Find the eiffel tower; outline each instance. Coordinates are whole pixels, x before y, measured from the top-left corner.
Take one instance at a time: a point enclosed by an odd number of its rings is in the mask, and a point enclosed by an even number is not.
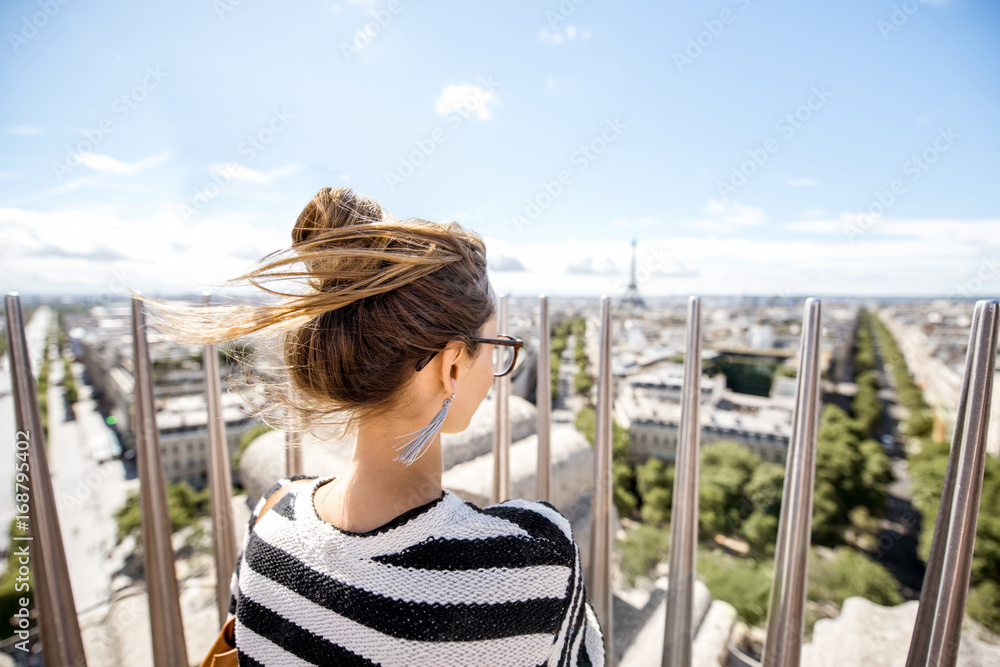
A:
[[[638,308],[645,308],[645,304],[639,293],[636,278],[636,239],[632,240],[632,253],[630,277],[630,281],[624,298],[623,297],[622,305]]]

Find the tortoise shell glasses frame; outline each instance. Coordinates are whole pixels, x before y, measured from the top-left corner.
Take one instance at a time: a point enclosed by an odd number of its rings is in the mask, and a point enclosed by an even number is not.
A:
[[[469,340],[476,342],[504,346],[508,346],[513,348],[513,354],[510,359],[505,365],[505,367],[498,370],[494,363],[494,377],[503,377],[512,371],[515,366],[519,350],[524,346],[524,341],[516,337],[504,334],[498,334],[498,338],[482,338],[474,337]],[[435,352],[420,360],[417,364],[416,369],[418,371],[423,369],[438,352]]]

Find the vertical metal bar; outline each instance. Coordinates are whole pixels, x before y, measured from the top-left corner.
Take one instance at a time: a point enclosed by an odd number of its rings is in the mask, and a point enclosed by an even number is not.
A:
[[[673,490],[669,560],[669,582],[662,662],[662,667],[690,667],[692,658],[694,582],[696,577],[700,435],[701,324],[700,298],[691,296],[688,303],[686,340],[682,394],[682,407]]]
[[[302,474],[303,465],[302,458],[302,435],[300,430],[295,427],[289,426],[286,431],[286,475],[290,477],[294,475]]]
[[[511,488],[509,470],[509,453],[511,436],[509,418],[510,375],[494,379],[496,390],[496,420],[493,451],[494,461],[494,476],[493,503],[503,502],[511,497]],[[498,307],[497,324],[498,332],[506,333],[509,325],[508,316],[508,295],[500,295],[498,299]]]
[[[768,609],[768,624],[762,659],[762,667],[799,667],[801,656],[801,646],[804,629],[808,558],[810,542],[816,456],[816,443],[820,405],[819,382],[819,357],[821,328],[821,301],[813,297],[805,300],[799,364],[797,397],[787,463],[775,556],[775,572]]]
[[[188,663],[171,537],[171,527],[155,412],[154,387],[146,333],[146,323],[142,300],[132,296],[132,324],[137,446],[137,465],[139,473],[144,561],[149,601],[154,663],[157,667],[177,667]]]
[[[86,661],[59,523],[48,464],[40,411],[24,328],[23,316],[18,293],[14,292],[5,295],[6,327],[8,334],[8,354],[17,428],[15,443],[19,471],[16,476],[16,492],[27,494],[27,503],[16,503],[15,509],[27,524],[28,536],[14,538],[9,549],[30,569],[35,586],[35,602],[38,612],[43,655],[47,664],[60,665],[86,665]],[[26,631],[28,620],[25,616],[25,626],[15,626]],[[47,335],[43,355],[48,354]]]
[[[221,388],[219,364],[215,344],[209,344],[204,347],[203,355],[206,378],[206,399],[208,411],[208,473],[213,530],[213,541],[216,571],[216,590],[220,627],[225,624],[228,617],[228,605],[230,594],[230,580],[236,561],[236,551],[231,502],[232,484],[229,460],[229,450],[221,402]],[[211,298],[209,293],[204,293],[203,298],[204,305],[209,305]]]
[[[597,403],[595,426],[595,473],[591,515],[591,550],[589,587],[595,612],[602,629],[605,644],[606,664],[610,667],[614,666],[613,625],[613,593],[610,580],[610,568],[613,533],[611,524],[612,482],[612,421],[611,330],[612,322],[610,297],[602,296],[598,370]]]
[[[997,348],[999,302],[995,300],[980,300],[976,304],[970,337],[956,426],[928,566],[906,667],[935,666],[952,667],[956,664],[970,576],[985,464],[985,451]]]
[[[539,325],[539,340],[537,370],[536,398],[538,423],[537,430],[537,455],[536,500],[550,501],[551,488],[551,379],[550,322],[547,296],[543,294],[540,298]]]
[[[922,587],[917,616],[906,665],[912,667],[929,665],[928,658],[931,633],[936,614],[936,601],[940,592],[944,555],[955,493],[956,480],[965,428],[964,417],[968,408],[968,400],[977,331],[981,324],[981,309],[977,301],[971,325],[962,385],[960,392],[951,449],[943,483],[941,501],[935,523],[935,528]]]

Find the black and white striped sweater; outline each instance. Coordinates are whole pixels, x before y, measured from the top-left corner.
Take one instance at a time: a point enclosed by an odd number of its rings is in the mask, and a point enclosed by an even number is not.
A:
[[[279,480],[257,503],[244,536],[243,545],[231,583],[230,613],[236,615],[235,635],[240,666],[371,665],[418,667],[485,666],[602,666],[605,662],[602,632],[583,585],[579,554],[568,520],[549,503],[513,499],[482,509],[445,489],[440,498],[410,510],[378,528],[362,533],[345,532],[320,518],[313,503],[316,489],[334,478],[298,475]],[[314,481],[295,485],[255,524],[268,496],[289,482],[308,478]]]

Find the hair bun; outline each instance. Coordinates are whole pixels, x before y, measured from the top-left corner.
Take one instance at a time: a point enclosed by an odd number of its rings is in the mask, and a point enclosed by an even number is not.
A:
[[[356,193],[350,188],[332,188],[326,187],[321,189],[305,207],[300,214],[292,231],[293,244],[299,244],[309,241],[328,230],[366,224],[383,220],[383,210],[376,201]]]

